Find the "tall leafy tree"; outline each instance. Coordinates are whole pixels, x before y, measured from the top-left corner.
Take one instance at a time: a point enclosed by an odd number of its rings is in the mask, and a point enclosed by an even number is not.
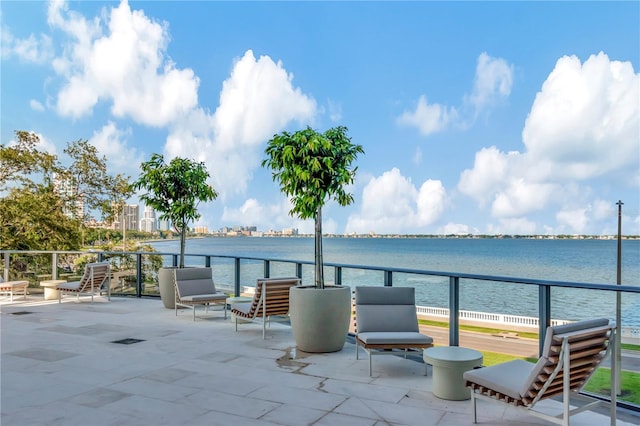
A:
[[[79,140],[68,144],[64,151],[72,161],[69,167],[60,173],[61,177],[69,179],[73,189],[65,199],[68,211],[77,213],[76,205],[83,203],[86,208],[83,213],[91,211],[99,211],[103,219],[108,222],[114,221],[122,210],[125,202],[133,193],[129,184],[129,178],[119,174],[112,176],[107,173],[107,160],[105,156],[100,156],[96,147],[85,140]]]
[[[85,205],[100,212],[104,220],[113,217],[113,206],[125,199],[131,194],[127,178],[120,175],[113,176],[107,173],[106,158],[98,155],[96,149],[85,141],[70,143],[65,151],[71,158],[71,167],[66,168],[61,165],[57,156],[47,152],[40,147],[40,140],[37,134],[24,131],[15,131],[15,144],[0,144],[0,247],[4,249],[57,250],[72,250],[80,248],[80,238],[83,228],[83,217],[66,215],[65,211],[81,197]],[[53,186],[53,174],[68,178],[75,183],[78,194],[64,198]]]
[[[315,219],[315,267],[314,280],[316,288],[324,288],[322,236],[322,208],[326,202],[332,199],[342,206],[347,206],[353,202],[353,195],[347,192],[346,188],[354,182],[357,167],[350,167],[359,154],[365,153],[360,144],[352,144],[346,127],[339,126],[320,133],[309,127],[292,134],[286,131],[274,136],[268,143],[265,151],[267,158],[263,160],[262,166],[271,169],[273,179],[278,182],[282,191],[289,197],[293,206],[289,213],[303,219]]]
[[[180,235],[180,250],[179,267],[184,269],[184,258],[188,225],[192,221],[199,219],[198,207],[199,203],[216,199],[218,194],[207,182],[209,174],[204,163],[188,159],[177,157],[166,163],[162,154],[152,154],[151,160],[141,164],[142,171],[137,181],[132,184],[131,188],[135,191],[146,191],[139,195],[141,200],[160,214],[159,219],[168,220]]]

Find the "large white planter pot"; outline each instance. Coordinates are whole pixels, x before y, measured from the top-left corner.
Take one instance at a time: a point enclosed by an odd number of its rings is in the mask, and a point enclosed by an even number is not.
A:
[[[297,349],[304,352],[319,353],[334,352],[339,351],[343,348],[349,327],[351,308],[350,287],[344,286],[326,286],[324,290],[311,287],[300,286],[290,288],[290,315],[291,325],[296,342]]]
[[[174,275],[174,270],[177,267],[163,267],[158,270],[158,285],[161,299],[165,308],[170,309],[175,309],[175,298]]]

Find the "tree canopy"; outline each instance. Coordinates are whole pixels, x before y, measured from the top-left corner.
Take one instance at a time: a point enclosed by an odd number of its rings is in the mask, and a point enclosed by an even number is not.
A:
[[[353,201],[353,195],[346,190],[354,181],[357,168],[350,165],[356,160],[358,155],[365,153],[361,145],[352,143],[345,126],[339,126],[320,133],[309,127],[294,133],[284,132],[274,136],[268,143],[265,151],[267,158],[262,161],[262,166],[271,169],[273,179],[278,182],[282,191],[289,197],[293,206],[289,213],[303,219],[313,218],[315,222],[315,279],[317,287],[324,287],[322,252],[322,226],[321,211],[326,202],[332,199],[342,206],[350,205]]]
[[[55,154],[48,153],[40,147],[40,138],[34,132],[15,131],[16,141],[12,144],[0,144],[0,249],[46,250],[74,250],[80,248],[86,212],[96,211],[107,221],[116,216],[117,210],[131,194],[128,183],[128,177],[108,175],[106,158],[99,156],[95,147],[83,140],[69,143],[64,151],[71,159],[71,167],[63,167]],[[64,193],[54,187],[54,176],[68,181],[71,189]],[[87,210],[78,210],[79,203],[83,204]]]
[[[218,194],[207,182],[209,174],[204,163],[188,159],[177,157],[166,163],[162,154],[153,154],[150,160],[141,164],[142,171],[138,179],[130,187],[135,191],[141,190],[146,192],[140,194],[140,199],[159,213],[160,220],[169,220],[181,237],[179,267],[184,267],[184,260],[185,242],[188,224],[200,218],[198,211],[198,203],[214,200]]]

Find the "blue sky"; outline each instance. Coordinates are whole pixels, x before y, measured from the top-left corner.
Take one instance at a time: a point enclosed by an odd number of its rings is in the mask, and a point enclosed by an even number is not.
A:
[[[45,148],[60,155],[67,142],[86,138],[108,157],[109,170],[137,178],[140,164],[155,152],[205,161],[219,198],[200,207],[201,224],[215,230],[223,226],[254,225],[263,230],[297,227],[302,232],[312,232],[313,223],[288,216],[290,205],[261,163],[267,141],[276,133],[310,126],[320,131],[338,125],[347,125],[352,141],[364,146],[353,188],[355,203],[345,208],[330,202],[324,210],[324,231],[337,233],[482,234],[616,234],[618,200],[624,201],[623,233],[640,235],[640,2],[626,2],[140,2],[36,2],[1,1],[1,143],[12,143],[15,129],[39,133]]]

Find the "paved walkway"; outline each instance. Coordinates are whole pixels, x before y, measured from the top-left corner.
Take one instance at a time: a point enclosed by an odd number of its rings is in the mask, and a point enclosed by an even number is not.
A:
[[[374,357],[373,377],[369,377],[367,360],[355,360],[354,346],[348,342],[342,351],[331,354],[297,354],[291,331],[287,325],[273,324],[263,341],[261,324],[241,325],[239,331],[216,310],[194,322],[190,312],[181,312],[177,318],[172,310],[163,309],[159,300],[115,298],[109,303],[100,298],[95,304],[70,298],[61,304],[30,296],[29,301],[1,305],[1,425],[6,426],[57,425],[216,425],[220,424],[255,425],[471,425],[470,401],[442,401],[431,394],[432,376],[424,377],[424,365],[395,356]],[[506,405],[479,401],[479,421],[487,425],[543,425],[548,423]],[[571,418],[574,426],[607,425],[609,421],[606,415],[587,411]],[[640,423],[640,418],[621,413],[621,426]],[[546,400],[539,408],[558,411],[561,404]],[[114,342],[125,339],[139,339],[139,343],[119,344]]]

